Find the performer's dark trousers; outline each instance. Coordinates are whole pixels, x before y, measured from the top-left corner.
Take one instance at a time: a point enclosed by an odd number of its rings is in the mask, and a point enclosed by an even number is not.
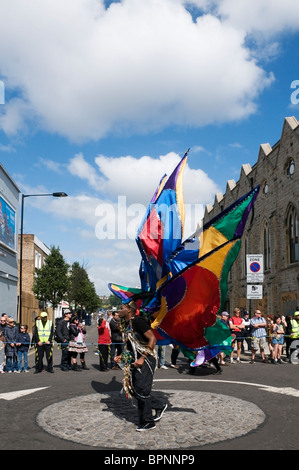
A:
[[[132,384],[135,398],[137,399],[138,405],[139,424],[143,425],[147,423],[154,423],[153,419],[152,410],[161,410],[166,404],[151,394],[152,385],[153,381],[153,376],[156,364],[156,359],[152,356],[147,356],[141,368],[134,368],[132,371]]]
[[[43,369],[43,360],[44,354],[46,354],[47,366],[47,370],[49,371],[53,369],[53,343],[48,344],[44,343],[43,344],[39,346],[37,343],[35,346],[35,361],[36,371],[41,372]]]
[[[100,363],[100,370],[102,371],[107,369],[108,367],[108,366],[109,346],[106,344],[98,344],[99,355]]]

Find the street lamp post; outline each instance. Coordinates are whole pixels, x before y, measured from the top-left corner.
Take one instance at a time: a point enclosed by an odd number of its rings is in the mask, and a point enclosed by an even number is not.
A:
[[[51,197],[67,197],[68,195],[64,192],[54,192],[56,193],[44,194],[22,194],[21,207],[21,216],[20,239],[20,249],[19,272],[19,322],[21,325],[22,319],[22,275],[23,253],[23,231],[24,209],[24,199],[28,197],[53,196]]]

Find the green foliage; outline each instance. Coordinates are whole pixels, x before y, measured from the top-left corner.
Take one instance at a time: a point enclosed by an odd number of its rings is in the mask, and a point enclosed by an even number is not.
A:
[[[67,293],[67,298],[70,304],[75,304],[75,311],[79,307],[84,308],[88,311],[93,311],[101,306],[101,301],[99,297],[96,293],[95,286],[90,280],[88,274],[83,266],[80,266],[79,262],[74,262],[72,266],[70,271],[69,282],[69,289]]]
[[[68,272],[69,266],[65,261],[58,247],[52,246],[49,256],[45,260],[44,264],[40,269],[36,269],[33,289],[35,296],[38,300],[51,303],[54,309],[56,308],[60,302],[64,299],[69,285]]]
[[[41,269],[35,269],[35,278],[33,288],[33,292],[38,300],[51,303],[54,310],[62,300],[68,300],[71,305],[75,305],[75,310],[85,308],[89,313],[101,307],[102,302],[96,292],[94,284],[90,280],[85,268],[75,261],[71,268],[65,261],[60,252],[59,248],[51,247],[51,251],[44,264]]]
[[[108,299],[108,302],[111,307],[120,307],[122,304],[121,299],[116,296],[113,294],[111,294]]]

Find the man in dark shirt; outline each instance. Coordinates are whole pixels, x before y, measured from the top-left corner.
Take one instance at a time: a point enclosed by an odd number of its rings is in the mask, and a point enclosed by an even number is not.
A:
[[[70,339],[69,325],[72,314],[71,310],[65,308],[64,313],[63,319],[57,324],[56,330],[61,349],[61,362],[60,367],[62,371],[67,371],[71,369],[71,358],[68,349]]]
[[[119,369],[118,365],[114,362],[114,357],[122,354],[123,348],[122,334],[119,328],[119,313],[113,310],[112,314],[112,318],[109,324],[111,333],[111,369]]]
[[[127,304],[123,304],[119,312],[119,316],[122,321],[125,349],[124,354],[130,353],[132,359],[130,365],[130,382],[129,388],[133,396],[137,399],[138,404],[139,426],[136,431],[147,431],[156,427],[155,422],[159,421],[167,407],[167,404],[156,398],[151,394],[154,372],[156,365],[156,360],[155,349],[156,339],[149,323],[142,316],[136,316],[136,304],[132,301]],[[121,363],[122,355],[114,357],[115,362]],[[153,416],[152,410],[155,410],[155,415]]]

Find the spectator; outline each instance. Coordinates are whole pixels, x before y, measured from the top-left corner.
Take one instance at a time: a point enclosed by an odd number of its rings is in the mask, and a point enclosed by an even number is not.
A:
[[[285,319],[286,323],[285,330],[285,340],[286,358],[289,359],[290,357],[290,345],[292,341],[291,335],[292,329],[291,321],[292,317],[292,315],[286,315]]]
[[[265,358],[265,348],[267,344],[266,338],[267,332],[266,334],[267,321],[263,318],[260,310],[255,310],[254,316],[251,320],[252,336],[253,337],[252,342],[252,350],[251,359],[250,363],[253,364],[255,361],[256,352],[260,347],[260,352],[263,362],[265,363],[269,362]]]
[[[297,341],[299,338],[299,310],[296,310],[294,314],[290,321],[291,325],[291,341],[292,339],[290,346],[290,362],[292,363],[294,355],[298,358],[298,354]]]
[[[0,374],[6,373],[4,371],[5,350],[5,341],[6,341],[4,336],[2,332],[2,330],[0,330]]]
[[[177,369],[180,367],[176,364],[177,358],[180,352],[180,346],[178,345],[173,345],[173,348],[171,352],[171,363],[170,367]]]
[[[112,314],[112,318],[109,324],[111,333],[111,369],[117,370],[120,369],[116,362],[114,361],[114,357],[122,354],[124,348],[122,336],[119,326],[120,321],[119,317],[119,313],[117,311],[113,311]]]
[[[272,348],[272,355],[271,362],[274,364],[283,363],[282,358],[281,360],[282,349],[284,342],[284,328],[282,323],[282,319],[280,315],[275,315],[273,319],[273,323],[271,329],[271,336]]]
[[[229,323],[229,313],[226,311],[222,311],[221,314],[220,321],[228,328],[230,328]],[[228,365],[224,360],[224,359],[226,355],[222,350],[219,354],[219,359],[220,365],[224,365],[224,366]]]
[[[168,369],[168,368],[165,364],[166,346],[164,345],[159,345],[155,347],[157,348],[158,363],[158,368],[164,369]]]
[[[266,317],[267,325],[266,329],[267,333],[267,337],[266,338],[270,354],[268,359],[272,359],[273,346],[271,340],[272,331],[273,321],[273,316],[272,314],[268,314]]]
[[[107,315],[106,320],[109,324],[112,319],[113,317],[113,312],[111,311],[107,311]]]
[[[7,319],[7,327],[5,331],[6,343],[5,351],[6,359],[6,369],[8,373],[17,372],[18,370],[17,351],[16,342],[18,333],[18,329],[15,325],[15,322],[13,318],[9,316]]]
[[[230,363],[234,363],[233,357],[235,341],[237,342],[237,363],[241,363],[240,357],[241,353],[241,349],[244,337],[244,331],[245,327],[243,318],[241,318],[240,314],[240,310],[239,308],[235,308],[233,312],[233,316],[229,319],[229,325],[232,332],[236,336],[234,341],[232,343],[233,350],[232,350],[230,358]]]
[[[20,330],[17,337],[17,343],[16,343],[18,355],[18,372],[20,373],[22,370],[22,364],[24,361],[24,372],[28,372],[28,352],[30,345],[30,336],[28,333],[28,326],[26,325],[20,325]]]
[[[56,332],[58,340],[60,344],[61,350],[61,362],[60,367],[62,371],[69,371],[71,368],[71,360],[70,355],[68,349],[70,338],[69,324],[72,313],[70,309],[65,309],[63,313],[63,318],[57,323]]]
[[[291,338],[294,339],[298,339],[299,337],[299,311],[295,311],[293,317],[291,320]]]
[[[71,356],[72,370],[77,371],[82,370],[78,368],[77,359],[78,352],[79,353],[81,365],[82,369],[89,370],[86,365],[85,360],[85,353],[89,351],[84,341],[84,335],[86,334],[86,330],[83,325],[83,324],[79,322],[79,318],[76,315],[71,318],[70,323],[70,331],[71,339],[69,345],[69,352]]]
[[[250,316],[249,312],[246,310],[244,310],[243,315],[244,327],[245,325],[244,331],[244,335],[246,343],[247,343],[248,351],[251,351],[251,333]],[[244,348],[242,348],[242,352],[244,352]],[[245,342],[243,342],[242,347],[244,343]]]
[[[8,314],[4,313],[1,315],[0,324],[0,329],[2,332],[5,338],[5,331],[7,327],[7,315]]]
[[[111,344],[111,336],[109,323],[104,317],[100,317],[98,321],[98,346],[100,361],[100,371],[108,371],[108,367],[109,345]]]
[[[50,373],[54,373],[53,366],[53,339],[54,331],[53,322],[48,319],[48,315],[45,311],[40,313],[40,319],[36,320],[32,341],[34,343],[35,351],[35,373],[41,373],[43,370],[43,359],[45,353],[46,355],[47,366],[46,370]]]

